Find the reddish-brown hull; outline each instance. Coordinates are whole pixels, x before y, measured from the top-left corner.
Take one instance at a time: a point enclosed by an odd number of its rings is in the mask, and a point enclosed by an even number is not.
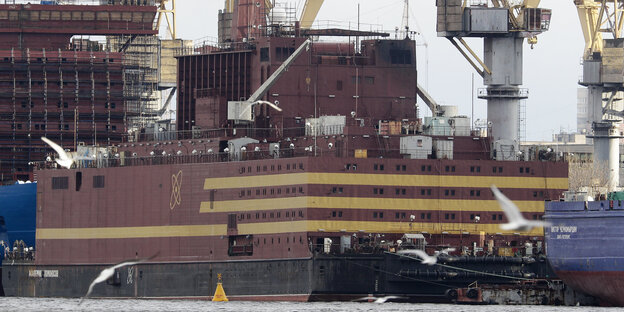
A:
[[[324,157],[311,157],[241,162],[118,167],[114,168],[39,171],[37,230],[37,264],[110,263],[137,256],[142,257],[160,252],[159,259],[166,261],[199,261],[298,258],[309,256],[313,245],[323,244],[322,238],[329,237],[336,241],[346,234],[358,239],[369,237],[369,233],[381,233],[394,241],[407,232],[424,232],[430,245],[468,245],[472,242],[487,243],[503,246],[510,242],[520,245],[525,240],[542,240],[539,232],[520,235],[513,233],[499,233],[498,224],[506,222],[496,203],[484,186],[496,181],[507,184],[505,190],[512,199],[527,203],[527,217],[539,218],[543,212],[542,198],[534,197],[535,189],[526,187],[525,183],[544,182],[532,176],[527,179],[513,174],[518,163],[510,162],[502,165],[509,174],[501,176],[471,176],[464,173],[472,162],[422,160],[379,160]],[[522,164],[543,173],[557,185],[565,183],[566,164],[536,162]],[[454,179],[444,179],[446,163],[456,167],[456,178],[474,184],[484,193],[478,196],[467,189],[429,183],[454,183]],[[542,188],[545,197],[552,198],[564,189]],[[345,172],[345,164],[359,163],[357,173]],[[409,183],[417,185],[398,195],[393,190]],[[421,196],[421,182],[436,195]],[[443,169],[423,173],[420,164]],[[394,170],[399,163],[401,171],[379,171],[381,164]],[[103,187],[94,187],[97,176],[104,179]],[[55,184],[58,179],[66,179],[67,183],[62,189]],[[383,187],[389,195],[373,194]],[[244,254],[231,254],[242,248]],[[477,222],[474,215],[479,215],[483,218]],[[484,169],[490,163],[480,162]]]
[[[619,271],[607,272],[567,271],[556,271],[557,276],[565,282],[565,284],[580,292],[593,296],[600,299],[602,304],[624,307],[624,297],[622,294],[622,289],[624,289],[624,272]]]

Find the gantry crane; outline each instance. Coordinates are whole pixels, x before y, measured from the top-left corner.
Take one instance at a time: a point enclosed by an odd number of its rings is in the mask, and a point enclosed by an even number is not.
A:
[[[551,10],[538,8],[540,0],[525,0],[519,5],[514,5],[508,0],[493,0],[483,1],[476,5],[469,5],[467,0],[437,0],[438,14],[438,36],[445,37],[453,44],[483,78],[486,89],[479,91],[479,98],[488,100],[488,121],[491,125],[491,135],[493,139],[492,153],[497,160],[516,160],[519,156],[520,123],[519,118],[519,101],[528,98],[528,90],[519,88],[522,84],[523,44],[526,37],[531,45],[537,43],[536,36],[549,29]],[[465,37],[477,37],[484,38],[484,57],[482,61],[463,39]]]
[[[589,120],[592,124],[592,137],[594,141],[594,164],[596,171],[608,174],[607,178],[609,191],[613,191],[619,183],[619,132],[617,128],[623,117],[621,98],[624,90],[624,40],[622,35],[624,3],[617,0],[573,0],[577,8],[581,26],[586,43],[583,55],[583,77],[579,83],[588,88],[588,112]],[[604,170],[605,163],[609,170]]]
[[[312,43],[311,39],[308,39],[295,50],[273,73],[246,101],[228,101],[228,119],[240,123],[250,122],[254,120],[253,106],[261,104],[265,104],[278,111],[283,110],[275,104],[267,101],[261,100],[268,91],[280,78],[287,70],[290,65],[306,50],[308,50],[311,43]]]
[[[158,15],[156,24],[159,28],[162,21],[162,17],[164,16],[167,22],[169,32],[171,36],[171,39],[176,39],[176,4],[175,6],[176,0],[157,0],[158,8]],[[171,7],[167,8],[167,4],[171,3]],[[171,20],[169,16],[169,15],[171,15]]]

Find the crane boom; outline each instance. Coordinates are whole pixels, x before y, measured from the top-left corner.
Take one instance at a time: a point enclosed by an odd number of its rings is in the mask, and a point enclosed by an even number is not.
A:
[[[253,105],[266,103],[265,101],[261,101],[261,99],[286,71],[288,68],[304,50],[307,50],[312,41],[308,38],[299,48],[295,50],[265,82],[245,101],[228,101],[228,119],[232,120],[253,121],[253,116],[251,108]],[[275,108],[277,106],[271,106]],[[278,110],[282,109],[276,108]]]
[[[234,10],[234,0],[225,0],[224,8],[226,13],[232,13]]]
[[[304,50],[311,44],[311,40],[307,39],[293,54],[289,56],[271,76],[251,95],[247,101],[250,102],[254,102],[258,100],[264,96],[268,91],[287,70],[287,69]]]
[[[601,25],[603,24],[602,20],[604,12],[603,4],[595,1],[581,0],[574,0],[577,7],[579,18],[585,41],[584,59],[586,59],[594,52],[602,52],[604,46],[602,35],[600,31]]]
[[[176,17],[176,9],[175,0],[158,0],[156,2],[158,6],[158,11],[157,9],[158,14],[156,24],[159,29],[162,19],[163,15],[167,21],[168,29],[172,39],[176,39],[177,34],[176,33],[177,24]],[[171,1],[171,8],[167,8],[167,4]],[[169,15],[172,15],[170,20]]]
[[[324,1],[325,0],[306,0],[302,13],[300,20],[300,25],[301,29],[310,29],[315,20],[318,13]]]
[[[421,84],[417,84],[417,93],[418,95],[425,103],[430,109],[432,113],[432,116],[438,116],[442,113],[439,106],[435,100],[429,94],[424,88],[419,85]]]

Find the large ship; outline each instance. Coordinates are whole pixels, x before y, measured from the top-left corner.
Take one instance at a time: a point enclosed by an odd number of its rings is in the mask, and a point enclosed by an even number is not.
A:
[[[591,137],[593,141],[593,163],[588,166],[590,170],[584,169],[582,162],[571,167],[570,182],[571,188],[560,201],[546,203],[546,218],[553,224],[545,230],[548,257],[558,276],[568,285],[579,291],[599,298],[604,305],[624,306],[624,301],[620,290],[624,283],[622,262],[624,255],[621,248],[623,209],[620,176],[620,154],[622,114],[622,106],[613,107],[613,111],[603,110],[608,98],[624,91],[622,71],[624,67],[622,51],[622,25],[611,21],[618,17],[600,13],[609,10],[622,11],[623,7],[621,3],[610,1],[599,2],[587,1],[575,1],[586,42],[583,58],[583,75],[579,83],[587,88],[587,114],[584,118],[591,126]],[[606,31],[596,32],[598,25],[609,25]]]
[[[76,155],[83,155],[70,170],[49,161],[37,163],[37,248],[34,260],[4,262],[3,284],[6,295],[82,297],[93,279],[106,267],[123,260],[149,258],[148,262],[118,269],[110,280],[93,288],[94,297],[209,298],[221,276],[228,298],[254,300],[320,300],[353,299],[371,294],[400,296],[411,301],[450,301],[458,298],[458,291],[476,284],[500,285],[554,278],[542,256],[544,235],[540,228],[528,232],[502,231],[498,225],[507,221],[489,189],[494,184],[516,203],[527,219],[542,219],[545,200],[557,199],[568,186],[568,163],[553,161],[537,150],[519,151],[503,140],[471,131],[470,121],[451,108],[432,105],[433,116],[422,119],[417,99],[416,43],[410,39],[384,39],[388,33],[345,29],[313,30],[288,21],[287,7],[278,12],[268,1],[230,1],[219,15],[221,42],[179,51],[178,69],[177,132],[153,126],[132,133],[123,143],[104,147],[77,146]],[[439,254],[440,266],[430,266],[396,251],[416,248],[431,253],[452,247],[451,255]],[[355,41],[337,43],[312,41],[310,36],[347,35]],[[516,89],[509,87],[504,97],[517,99]],[[478,300],[477,291],[467,292],[467,297]],[[554,298],[545,296],[537,302],[547,303]]]
[[[624,217],[624,205],[621,199],[593,201],[577,200],[547,202],[546,207],[546,217],[553,225],[546,228],[545,233],[547,241],[548,258],[557,275],[568,285],[582,292],[599,298],[603,303],[619,306],[624,306],[624,301],[621,297],[619,289],[624,283],[624,271],[621,265],[624,255],[618,243],[623,233],[620,224]]]

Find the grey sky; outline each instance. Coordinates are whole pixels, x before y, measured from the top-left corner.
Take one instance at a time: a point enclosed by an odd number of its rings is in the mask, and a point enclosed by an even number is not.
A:
[[[539,42],[533,50],[525,44],[524,57],[524,88],[529,88],[530,96],[526,103],[527,129],[526,135],[529,140],[550,139],[553,132],[576,130],[576,111],[578,80],[581,74],[580,64],[584,46],[584,41],[579,24],[577,12],[572,0],[542,0],[541,7],[553,9],[553,15],[550,31],[539,36]],[[417,42],[422,43],[426,42],[429,47],[419,46],[419,80],[421,85],[425,85],[432,96],[443,105],[458,105],[460,114],[471,116],[471,75],[475,72],[475,88],[482,88],[482,81],[472,68],[446,39],[437,37],[435,30],[436,20],[435,0],[411,0],[410,29],[420,32],[422,36],[417,36]],[[326,0],[316,20],[325,21],[351,21],[352,25],[357,24],[357,7],[359,2],[361,23],[382,25],[384,29],[391,31],[401,24],[404,0]],[[224,4],[224,0],[182,0],[176,2],[177,8],[178,37],[185,39],[198,39],[204,37],[217,37],[217,14]],[[486,119],[486,101],[475,99],[475,118]],[[469,44],[480,53],[482,49],[482,39],[469,39]],[[299,8],[304,0],[281,0]],[[424,104],[420,103],[421,111],[429,111]]]

